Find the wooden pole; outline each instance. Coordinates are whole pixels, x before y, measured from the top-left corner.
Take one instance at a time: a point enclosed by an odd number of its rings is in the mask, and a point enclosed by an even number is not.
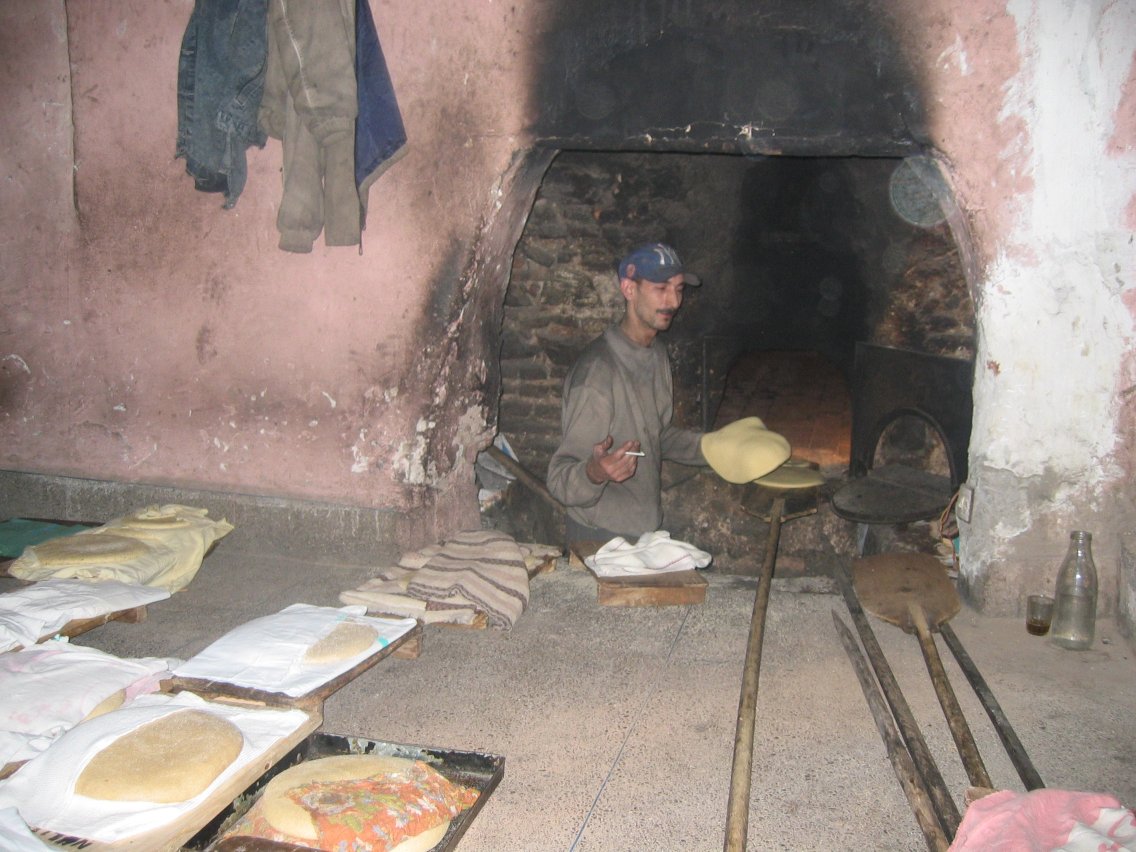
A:
[[[962,670],[982,703],[1027,791],[1044,788],[1045,784],[1037,771],[991,690],[959,639],[949,624],[944,623],[939,626],[940,632]]]
[[[765,621],[785,502],[785,498],[779,494],[772,505],[769,535],[763,564],[755,597],[745,659],[736,728],[724,847],[725,852],[744,852],[747,840],[755,718]]]
[[[544,483],[495,445],[491,444],[486,451],[490,456],[499,462],[517,477],[522,483],[553,508],[562,514],[565,514],[565,507],[557,500],[550,493]]]
[[[945,837],[953,838],[961,821],[961,817],[914,717],[857,597],[846,568],[838,567],[834,573],[866,654],[872,665],[884,696],[893,714],[898,728],[935,807]]]
[[[920,647],[934,688],[971,785],[977,787],[992,788],[993,784],[985,767],[973,736],[941,660],[922,607],[915,603],[909,603],[909,609],[917,634]]]
[[[910,804],[928,847],[933,852],[943,852],[948,849],[949,843],[941,827],[924,783],[900,737],[886,705],[872,676],[865,658],[850,631],[833,610],[832,615],[842,642],[852,664],[888,754],[897,778]]]

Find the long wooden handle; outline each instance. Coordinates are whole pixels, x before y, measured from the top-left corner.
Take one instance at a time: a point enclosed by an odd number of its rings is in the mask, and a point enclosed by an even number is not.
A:
[[[485,450],[490,456],[499,462],[515,475],[522,483],[553,508],[561,513],[565,513],[565,507],[548,491],[547,486],[515,460],[509,456],[496,446],[492,444]]]
[[[871,663],[900,733],[929,793],[944,834],[953,839],[961,820],[960,814],[891,668],[881,648],[856,594],[846,568],[838,567],[834,573],[867,656]]]
[[[944,623],[939,626],[939,630],[945,641],[984,707],[1027,791],[1044,788],[1045,784],[1028,756],[1025,749],[985,680],[949,624]]]
[[[775,497],[771,512],[770,527],[762,569],[755,597],[745,659],[736,728],[724,847],[725,852],[745,852],[748,830],[753,744],[759,677],[765,622],[785,500],[784,496]]]
[[[929,849],[933,852],[941,852],[948,849],[949,842],[941,827],[927,789],[899,735],[877,686],[870,673],[867,662],[850,631],[833,610],[832,615],[842,642],[852,664],[886,749],[896,775],[912,809]]]
[[[977,746],[942,663],[922,607],[918,603],[910,602],[908,609],[915,627],[928,671],[971,785],[992,789],[993,785],[981,758]]]

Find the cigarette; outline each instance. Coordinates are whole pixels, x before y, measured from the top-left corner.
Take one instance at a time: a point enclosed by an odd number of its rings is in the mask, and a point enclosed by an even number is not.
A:
[[[630,456],[641,457],[645,457],[645,452],[635,451],[626,451],[623,455]]]

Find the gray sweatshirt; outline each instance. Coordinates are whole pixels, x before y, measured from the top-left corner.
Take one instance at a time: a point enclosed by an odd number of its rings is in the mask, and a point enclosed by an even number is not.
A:
[[[568,508],[568,514],[579,523],[633,536],[659,529],[662,520],[661,497],[661,471],[663,458],[689,465],[707,465],[700,449],[701,432],[673,427],[673,388],[670,364],[665,347],[657,338],[646,348],[629,340],[616,324],[588,345],[566,377],[562,406],[562,442],[550,461],[547,484],[551,493]],[[594,484],[585,473],[594,446],[611,434],[614,448],[627,440],[638,439],[645,456],[639,459],[635,475],[623,483]]]

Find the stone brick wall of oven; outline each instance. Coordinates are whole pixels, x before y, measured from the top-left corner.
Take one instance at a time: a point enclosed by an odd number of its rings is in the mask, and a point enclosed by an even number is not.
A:
[[[502,386],[498,425],[526,468],[542,479],[560,436],[560,396],[565,373],[584,346],[621,315],[623,303],[615,281],[615,262],[628,246],[651,238],[671,241],[707,284],[690,292],[678,319],[665,338],[676,368],[676,418],[681,425],[701,429],[704,411],[713,419],[731,362],[744,351],[766,348],[818,349],[845,371],[849,369],[856,339],[957,357],[973,356],[974,312],[947,227],[917,228],[903,222],[887,209],[888,164],[835,160],[758,167],[741,157],[561,152],[547,174],[516,250],[505,300],[500,359]],[[664,467],[664,508],[671,533],[714,550],[716,569],[738,573],[756,572],[768,524],[739,510],[744,489],[678,465]],[[827,573],[832,558],[852,551],[852,528],[831,514],[822,500],[822,511],[810,522],[797,521],[783,530],[779,561],[780,573]],[[838,177],[839,192],[826,191]]]

